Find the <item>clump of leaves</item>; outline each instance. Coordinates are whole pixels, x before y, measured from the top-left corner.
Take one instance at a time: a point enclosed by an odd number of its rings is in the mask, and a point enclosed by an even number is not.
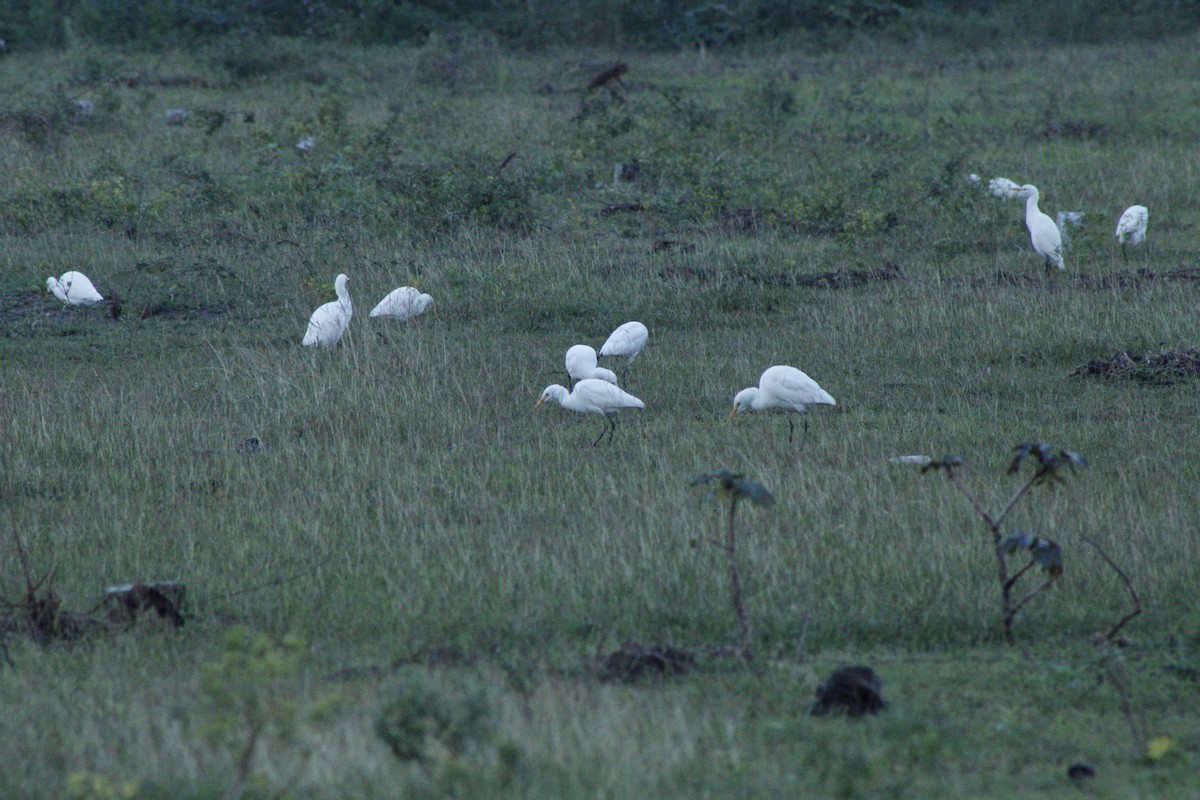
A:
[[[965,496],[984,521],[991,534],[993,547],[997,560],[1001,602],[1002,623],[1006,642],[1015,643],[1013,624],[1018,613],[1031,601],[1054,583],[1064,572],[1062,548],[1052,540],[1018,530],[1006,536],[1002,530],[1003,522],[1016,505],[1035,486],[1065,483],[1064,472],[1087,466],[1083,458],[1074,452],[1054,449],[1050,445],[1025,442],[1016,447],[1014,457],[1007,470],[1008,474],[1019,474],[1028,464],[1027,477],[999,513],[989,512],[961,480],[960,471],[966,460],[961,456],[951,455],[925,465],[921,472],[939,471],[944,473],[953,486]],[[1034,568],[1040,568],[1044,579],[1016,600],[1013,595],[1016,584]],[[1010,567],[1010,559],[1022,552],[1028,553],[1029,561],[1014,572]]]
[[[223,652],[218,660],[201,666],[201,687],[207,702],[210,718],[203,731],[211,744],[228,750],[234,760],[235,778],[225,796],[231,800],[241,798],[251,784],[257,782],[253,771],[257,754],[264,737],[271,734],[284,743],[294,744],[304,722],[320,720],[329,709],[329,699],[304,708],[296,699],[298,676],[305,645],[299,638],[289,635],[276,642],[266,635],[237,625],[225,634]],[[302,748],[300,764],[310,754]],[[274,796],[285,794],[289,786]]]
[[[751,638],[752,628],[743,598],[736,555],[736,530],[735,523],[738,504],[744,500],[760,506],[770,506],[775,500],[766,488],[756,482],[745,480],[743,476],[722,468],[695,478],[691,481],[691,486],[706,486],[707,490],[703,498],[707,501],[723,502],[728,505],[728,521],[724,541],[712,540],[713,544],[725,551],[733,606],[741,632],[740,656],[747,662],[752,660]]]
[[[453,692],[434,686],[422,672],[415,670],[402,675],[394,689],[392,698],[382,709],[375,723],[376,733],[400,760],[418,763],[427,767],[458,758],[469,748],[486,742],[491,736],[493,724],[490,698],[484,687],[473,683],[457,687]]]

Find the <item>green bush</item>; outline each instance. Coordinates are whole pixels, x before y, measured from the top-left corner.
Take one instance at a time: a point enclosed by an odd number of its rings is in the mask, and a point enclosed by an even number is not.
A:
[[[471,747],[485,743],[492,734],[492,714],[490,700],[484,685],[468,681],[452,690],[435,686],[426,675],[417,670],[403,675],[394,688],[392,699],[385,705],[376,721],[375,731],[399,759],[427,764],[437,761],[443,755],[460,756]]]

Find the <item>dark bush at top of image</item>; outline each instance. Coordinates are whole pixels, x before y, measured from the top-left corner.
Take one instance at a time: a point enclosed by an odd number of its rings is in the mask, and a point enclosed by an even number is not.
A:
[[[153,49],[180,46],[229,34],[299,36],[367,44],[423,41],[430,33],[469,29],[489,31],[509,46],[524,47],[569,44],[600,44],[653,47],[714,46],[804,31],[822,45],[837,48],[852,40],[848,33],[882,31],[903,35],[931,30],[969,45],[983,36],[986,41],[1027,40],[1032,34],[1024,21],[1033,18],[1049,21],[1035,33],[1046,42],[1086,42],[1174,35],[1196,29],[1200,23],[1200,4],[1153,0],[1132,4],[1109,0],[1053,0],[1004,3],[991,0],[836,0],[824,3],[780,3],[761,0],[702,2],[695,0],[607,1],[597,0],[468,2],[461,0],[397,3],[392,0],[330,0],[299,3],[292,0],[210,0],[196,3],[179,0],[61,0],[52,4],[31,0],[0,0],[0,37],[11,47],[63,46],[76,36],[96,43]]]

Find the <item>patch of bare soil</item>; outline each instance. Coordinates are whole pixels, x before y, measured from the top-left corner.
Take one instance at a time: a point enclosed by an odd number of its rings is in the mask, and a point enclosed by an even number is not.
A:
[[[1092,360],[1070,372],[1071,377],[1096,377],[1108,379],[1129,379],[1158,384],[1169,384],[1200,375],[1200,348],[1178,348],[1151,355],[1135,355],[1123,350],[1110,358]]]
[[[1146,269],[1099,274],[1058,274],[1047,277],[1043,272],[1035,271],[1016,273],[1000,270],[982,283],[1005,287],[1046,287],[1087,290],[1106,290],[1139,288],[1157,283],[1188,281],[1200,281],[1200,268],[1188,268],[1155,272]]]
[[[232,314],[235,310],[232,306],[221,304],[193,307],[176,305],[166,302],[158,302],[146,306],[140,313],[140,319],[147,319],[154,318],[172,320],[193,320],[200,319],[207,320],[220,318]]]
[[[741,283],[790,288],[795,287],[826,289],[843,289],[856,288],[876,283],[904,280],[908,278],[900,266],[889,262],[876,269],[844,269],[820,273],[806,273],[758,271],[742,267],[736,267],[723,273],[714,268],[704,267],[700,268],[685,264],[671,264],[660,270],[660,276],[664,278],[691,280],[702,282],[722,277]]]

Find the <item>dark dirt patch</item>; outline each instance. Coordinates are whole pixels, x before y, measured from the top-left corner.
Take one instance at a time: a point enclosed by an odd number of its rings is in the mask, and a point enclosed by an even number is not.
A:
[[[1200,348],[1178,348],[1151,355],[1137,355],[1122,351],[1110,358],[1093,360],[1077,368],[1070,373],[1071,377],[1096,377],[1110,379],[1128,379],[1157,384],[1169,384],[1200,375]]]
[[[1156,272],[1145,269],[1131,271],[1127,270],[1102,274],[1059,274],[1046,277],[1043,272],[1035,271],[1016,273],[1002,270],[995,273],[989,278],[975,282],[980,285],[994,285],[1002,287],[1045,287],[1086,290],[1105,290],[1139,288],[1157,283],[1176,282],[1200,282],[1200,267]]]
[[[709,267],[695,267],[685,264],[671,264],[660,271],[660,276],[669,279],[695,280],[702,282],[724,277],[740,283],[789,288],[796,287],[826,289],[842,289],[855,288],[875,283],[903,280],[907,277],[900,266],[889,262],[876,269],[844,269],[820,273],[799,273],[779,271],[759,271],[744,267],[736,267],[724,273]]]
[[[1041,134],[1043,138],[1091,139],[1098,138],[1108,131],[1104,125],[1092,121],[1080,119],[1067,119],[1051,122],[1041,130]]]
[[[149,319],[154,318],[172,320],[216,319],[233,314],[235,311],[234,307],[224,304],[219,304],[208,306],[181,306],[168,303],[154,303],[145,307],[140,313],[140,319]]]
[[[600,680],[633,683],[645,678],[658,678],[688,674],[694,667],[694,656],[690,652],[669,646],[643,646],[633,642],[626,642],[616,651],[604,658],[599,667]]]
[[[880,678],[867,666],[851,666],[837,669],[816,691],[817,700],[811,709],[811,714],[815,716],[838,715],[842,714],[854,718],[867,714],[874,714],[886,708],[886,704],[881,695],[882,684]]]

